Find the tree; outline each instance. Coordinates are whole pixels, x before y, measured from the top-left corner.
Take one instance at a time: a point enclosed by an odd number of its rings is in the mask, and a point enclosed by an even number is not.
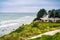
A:
[[[49,10],[48,12],[48,16],[50,19],[51,15],[51,10]]]
[[[56,10],[54,9],[52,10],[54,21],[55,22]]]
[[[56,12],[56,17],[60,18],[60,9],[57,9]]]
[[[48,13],[50,19],[51,17],[54,18],[55,17],[56,18],[60,18],[60,10],[59,10],[51,9],[53,10],[49,10]]]
[[[54,17],[60,18],[60,13],[56,11],[56,16]]]
[[[45,9],[40,9],[37,14],[37,18],[39,19],[45,15],[47,15],[47,13]]]
[[[48,11],[49,17],[50,19],[51,17],[54,18],[54,22],[55,22],[56,12],[56,11],[57,10],[53,9]]]
[[[49,18],[52,16],[50,16],[51,14],[51,10],[49,10],[48,13],[48,21],[53,22],[51,21],[50,20]]]

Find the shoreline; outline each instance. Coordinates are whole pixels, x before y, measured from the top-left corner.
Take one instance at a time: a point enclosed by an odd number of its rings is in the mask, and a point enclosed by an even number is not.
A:
[[[17,29],[18,28],[23,24],[30,24],[34,18],[35,17],[25,16],[27,17],[23,17],[19,19],[14,20],[2,21],[0,24],[1,24],[0,27],[0,35],[3,35],[11,33],[12,31]],[[28,18],[28,22],[27,20]],[[31,20],[31,18],[32,18],[32,19]],[[25,20],[24,21],[24,19],[25,19]]]

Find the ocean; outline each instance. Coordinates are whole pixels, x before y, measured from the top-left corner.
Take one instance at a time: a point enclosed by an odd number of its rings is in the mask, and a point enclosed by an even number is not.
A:
[[[27,16],[34,16],[32,17],[36,16],[36,13],[0,13],[0,23],[1,21],[10,20],[19,19],[19,18]]]
[[[15,30],[21,26],[23,24],[30,24],[36,16],[36,13],[0,13],[0,36],[2,36],[11,32]]]

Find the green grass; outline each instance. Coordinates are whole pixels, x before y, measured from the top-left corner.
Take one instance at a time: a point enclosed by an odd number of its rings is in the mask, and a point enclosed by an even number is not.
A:
[[[42,23],[36,22],[32,22],[34,23],[24,25],[24,24],[14,31],[9,34],[5,35],[1,37],[0,36],[0,40],[23,40],[30,37],[38,35],[42,33],[54,30],[59,29],[60,29],[60,23],[53,23],[47,22],[49,23],[45,22],[40,22]]]
[[[60,40],[60,33],[56,33],[56,34],[52,36],[46,35],[42,35],[44,36],[34,39],[30,39],[33,40]]]

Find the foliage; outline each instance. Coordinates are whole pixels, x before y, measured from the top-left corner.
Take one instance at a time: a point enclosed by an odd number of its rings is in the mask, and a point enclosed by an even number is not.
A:
[[[39,23],[33,22],[34,23],[24,25],[24,24],[14,31],[9,34],[5,35],[1,37],[0,36],[0,40],[23,40],[29,37],[31,37],[39,34],[53,30],[59,29],[60,27],[60,23],[56,23],[44,22]]]
[[[34,39],[30,39],[33,40],[60,40],[60,33],[56,33],[56,34],[52,36],[48,35],[44,35],[41,37]]]
[[[55,18],[60,18],[60,15],[58,14],[60,14],[57,10],[53,9],[48,11],[49,18],[52,18],[50,17]]]
[[[39,19],[45,15],[47,15],[47,13],[45,9],[40,9],[37,14],[37,18],[39,18]]]
[[[50,19],[51,17],[55,18],[56,14],[56,13],[55,9],[50,10],[48,11],[49,13],[48,12]]]
[[[60,20],[55,21],[58,23],[60,23]]]

